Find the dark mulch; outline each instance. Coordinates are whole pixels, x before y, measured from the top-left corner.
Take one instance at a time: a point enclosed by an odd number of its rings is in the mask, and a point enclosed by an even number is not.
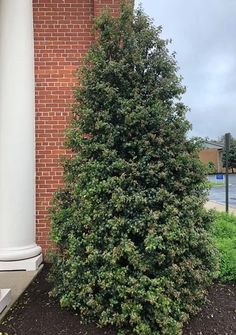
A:
[[[13,309],[9,312],[7,316],[0,326],[0,332],[5,332],[9,335],[95,335],[115,335],[117,331],[110,329],[101,329],[96,327],[96,325],[84,325],[80,324],[79,316],[68,311],[62,310],[54,299],[49,298],[48,293],[50,286],[46,279],[49,267],[46,265],[34,282],[30,285]],[[191,320],[184,330],[183,335],[208,335],[212,334],[225,335],[236,335],[236,285],[223,285],[215,284],[210,288],[208,297],[209,301],[198,315]]]

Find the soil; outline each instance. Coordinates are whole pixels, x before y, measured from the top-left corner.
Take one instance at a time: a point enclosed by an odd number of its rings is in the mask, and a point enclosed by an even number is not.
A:
[[[87,325],[82,325],[78,315],[69,311],[60,308],[58,302],[48,296],[50,285],[46,279],[49,268],[46,264],[38,276],[21,297],[16,305],[10,310],[0,326],[0,335],[4,335],[4,331],[8,335],[102,335],[116,335],[116,330],[110,328],[102,329],[93,324]],[[189,323],[184,327],[183,335],[236,335],[236,285],[227,285],[215,284],[209,289],[208,302],[197,316],[191,319]]]

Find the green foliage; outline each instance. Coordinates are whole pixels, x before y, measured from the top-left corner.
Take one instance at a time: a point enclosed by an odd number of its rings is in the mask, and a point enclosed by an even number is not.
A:
[[[211,160],[209,163],[208,161],[207,168],[207,173],[210,174],[215,174],[217,171],[215,165]]]
[[[232,170],[232,173],[234,173],[234,169],[236,166],[236,139],[235,139],[231,136],[230,142],[229,155],[229,168],[233,169]],[[223,167],[224,166],[225,168],[226,164],[226,152],[224,148],[222,156]]]
[[[225,213],[217,213],[214,225],[214,237],[217,248],[220,254],[220,273],[219,277],[222,282],[232,281],[236,282],[236,218],[234,215],[230,215]]]
[[[216,182],[209,181],[208,184],[210,188],[215,187],[220,187],[225,186],[225,182],[223,181],[224,182],[220,181],[214,181]]]
[[[64,162],[65,187],[55,194],[52,212],[52,238],[59,248],[54,257],[54,266],[50,277],[54,286],[52,294],[60,299],[61,305],[78,310],[85,321],[96,321],[100,326],[113,325],[119,329],[119,334],[162,335],[180,334],[182,326],[190,314],[196,312],[204,296],[204,288],[211,281],[216,265],[211,231],[212,217],[203,207],[207,197],[205,170],[198,158],[198,143],[187,138],[186,134],[190,127],[185,115],[187,108],[180,100],[184,91],[177,73],[177,67],[174,55],[169,54],[166,41],[160,39],[161,27],[155,28],[140,9],[134,16],[129,8],[124,7],[119,18],[112,18],[105,12],[97,22],[97,42],[90,50],[80,77],[80,87],[76,89],[72,124],[67,133],[67,145],[75,155]]]

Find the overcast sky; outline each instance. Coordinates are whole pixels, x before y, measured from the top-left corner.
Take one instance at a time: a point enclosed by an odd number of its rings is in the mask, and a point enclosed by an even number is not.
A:
[[[178,53],[176,58],[180,67],[180,74],[184,77],[183,84],[187,87],[187,91],[184,96],[183,100],[192,110],[186,115],[192,124],[193,128],[191,135],[196,136],[208,137],[212,139],[216,139],[228,131],[236,138],[236,0],[142,0],[142,4],[146,13],[154,19],[155,25],[162,25],[163,29],[162,38],[170,38],[173,40],[171,48]],[[141,2],[136,0],[136,6]]]

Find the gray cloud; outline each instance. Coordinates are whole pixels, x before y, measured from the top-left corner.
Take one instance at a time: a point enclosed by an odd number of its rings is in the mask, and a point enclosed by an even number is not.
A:
[[[145,12],[154,18],[155,25],[163,25],[163,38],[171,38],[173,42],[169,49],[177,52],[177,60],[180,67],[180,73],[183,77],[183,83],[188,88],[183,100],[191,109],[187,116],[193,126],[192,135],[203,136],[207,136],[211,138],[217,138],[226,132],[231,132],[234,137],[236,137],[236,40],[235,36],[236,32],[236,0],[193,0],[189,1],[183,0],[143,0],[142,3]]]

